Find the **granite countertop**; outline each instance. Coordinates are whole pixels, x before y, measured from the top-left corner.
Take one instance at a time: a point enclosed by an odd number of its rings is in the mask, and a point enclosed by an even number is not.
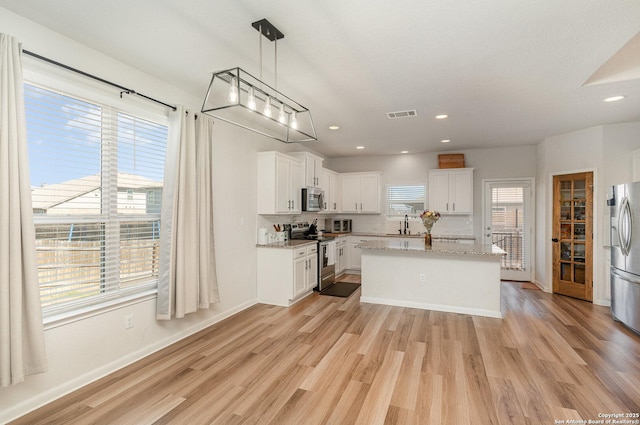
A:
[[[348,236],[373,237],[397,238],[422,239],[424,238],[424,234],[387,234],[373,233],[363,232],[341,233],[329,233],[325,232],[324,235],[333,237]],[[475,236],[471,235],[435,235],[435,234],[431,237],[436,240],[475,240]]]
[[[263,248],[273,248],[288,249],[292,249],[297,248],[304,245],[313,245],[317,243],[315,240],[290,240],[282,242],[276,242],[264,244],[256,244],[256,247]]]
[[[367,241],[355,246],[357,248],[373,250],[391,251],[412,252],[430,254],[459,255],[466,255],[490,257],[502,257],[507,253],[495,245],[477,244],[463,244],[434,241],[431,247],[425,247],[423,238],[419,240],[409,239],[405,241],[380,240]]]

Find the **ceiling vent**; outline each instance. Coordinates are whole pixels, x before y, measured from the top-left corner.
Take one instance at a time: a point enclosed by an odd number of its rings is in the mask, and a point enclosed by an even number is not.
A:
[[[405,111],[388,112],[386,116],[390,119],[404,118],[409,117],[413,117],[417,116],[417,111],[415,110],[407,110]]]

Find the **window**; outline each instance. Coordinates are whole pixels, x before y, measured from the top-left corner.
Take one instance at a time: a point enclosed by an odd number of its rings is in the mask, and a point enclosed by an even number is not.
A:
[[[402,218],[406,215],[413,218],[418,217],[421,212],[425,209],[426,197],[426,185],[389,185],[387,188],[387,219],[393,219]]]
[[[166,122],[155,122],[106,105],[53,91],[31,84],[25,84],[25,101],[36,240],[40,294],[45,315],[72,310],[155,288],[157,284],[160,207],[167,133]]]

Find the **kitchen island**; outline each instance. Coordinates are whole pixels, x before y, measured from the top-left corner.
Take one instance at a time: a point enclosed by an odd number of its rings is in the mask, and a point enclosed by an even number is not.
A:
[[[495,245],[465,244],[434,242],[432,247],[425,247],[423,238],[402,240],[377,240],[364,242],[357,246],[362,249],[362,277],[361,302],[390,305],[501,318],[500,299],[500,277],[501,259],[506,253]]]

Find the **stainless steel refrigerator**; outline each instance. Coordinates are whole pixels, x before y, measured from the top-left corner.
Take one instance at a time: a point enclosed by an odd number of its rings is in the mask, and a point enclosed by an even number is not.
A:
[[[640,182],[618,185],[613,187],[613,198],[607,201],[611,208],[611,311],[614,318],[623,323],[636,332],[640,334]]]

